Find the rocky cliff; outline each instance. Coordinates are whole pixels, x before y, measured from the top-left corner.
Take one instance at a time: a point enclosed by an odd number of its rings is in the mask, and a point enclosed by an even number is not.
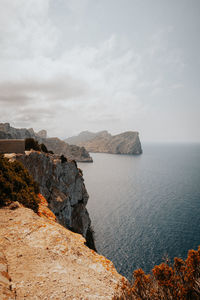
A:
[[[79,162],[91,162],[93,161],[87,150],[84,147],[75,145],[70,145],[63,141],[57,138],[48,138],[44,140],[42,140],[48,149],[48,150],[52,150],[55,153],[59,155],[64,154],[67,158],[72,159],[74,159]]]
[[[97,299],[112,300],[114,295],[122,296],[123,292],[123,286],[126,279],[117,273],[112,263],[104,257],[99,255],[84,245],[85,240],[81,235],[71,232],[52,220],[46,218],[40,217],[30,209],[21,207],[14,206],[0,209],[0,299],[20,300],[24,299],[33,300],[40,299],[45,300],[56,299],[93,300]]]
[[[81,146],[85,147],[87,151],[92,152],[99,152],[119,154],[141,154],[142,150],[138,132],[129,131],[116,135],[113,136],[106,131],[102,131],[97,133],[93,133],[86,131],[81,133],[77,136],[69,138],[65,140],[68,143],[73,143],[79,146]]]
[[[11,127],[9,123],[0,123],[0,138],[3,139],[19,139],[32,138],[36,138],[36,135],[32,128],[30,130],[23,128],[19,129],[17,128]]]
[[[35,181],[39,183],[41,194],[47,199],[49,208],[56,216],[57,220],[59,223],[75,232],[82,234],[86,238],[88,246],[94,249],[95,248],[90,228],[91,222],[86,206],[89,197],[86,189],[84,183],[81,170],[77,168],[76,162],[72,161],[62,162],[59,156],[55,155],[41,153],[36,151],[26,151],[25,154],[9,154],[4,155],[11,160],[17,160],[22,162],[25,167],[33,177]]]
[[[92,162],[92,159],[89,154],[86,150],[85,148],[73,145],[70,145],[66,143],[58,138],[47,138],[47,134],[46,130],[42,130],[37,133],[31,128],[30,129],[22,128],[17,128],[11,127],[9,123],[0,123],[0,139],[19,139],[32,138],[36,139],[39,143],[44,143],[48,149],[48,150],[52,150],[55,154],[61,155],[62,154],[66,156],[70,159],[75,159],[76,161],[85,162]]]

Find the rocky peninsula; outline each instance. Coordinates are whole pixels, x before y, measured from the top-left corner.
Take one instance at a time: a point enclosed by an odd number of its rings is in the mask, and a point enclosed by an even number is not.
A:
[[[77,136],[75,136],[65,139],[66,142],[70,144],[74,144],[78,146],[83,147],[89,152],[98,152],[118,154],[141,154],[142,150],[141,143],[139,137],[139,133],[135,131],[130,131],[115,135],[112,135],[106,131],[103,131],[95,133],[87,131],[83,131]]]

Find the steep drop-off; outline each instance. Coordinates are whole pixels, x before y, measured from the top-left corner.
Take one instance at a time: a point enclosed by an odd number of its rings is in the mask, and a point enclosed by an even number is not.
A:
[[[116,135],[113,136],[106,131],[102,131],[97,133],[93,133],[86,131],[81,133],[77,136],[66,139],[65,140],[68,144],[72,143],[77,145],[85,147],[87,151],[92,152],[98,152],[118,154],[141,154],[142,150],[138,132],[130,131],[126,132]]]
[[[90,229],[91,221],[86,206],[89,197],[83,179],[81,170],[78,169],[75,161],[62,162],[59,156],[55,155],[47,154],[35,151],[26,151],[25,154],[9,154],[4,155],[11,160],[17,160],[21,162],[33,177],[35,181],[39,184],[41,193],[47,200],[50,208],[56,216],[59,223],[75,232],[82,234],[87,240],[88,247],[94,248],[93,238],[91,240],[91,227]]]

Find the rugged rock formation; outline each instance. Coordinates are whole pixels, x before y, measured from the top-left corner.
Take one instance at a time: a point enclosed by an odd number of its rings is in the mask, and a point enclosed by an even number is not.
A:
[[[0,136],[1,138],[14,139],[19,139],[32,138],[36,138],[36,134],[34,133],[33,129],[30,129],[30,132],[29,130],[24,128],[19,129],[12,127],[11,127],[9,123],[0,123]],[[3,136],[4,134],[4,138]]]
[[[41,130],[37,133],[37,137],[38,136],[42,138],[47,138],[47,131],[45,130]]]
[[[65,140],[68,144],[73,143],[79,146],[81,146],[85,147],[87,151],[92,152],[99,152],[119,154],[141,154],[142,150],[138,132],[129,131],[116,135],[113,136],[106,131],[102,131],[97,133],[93,133],[86,131],[84,131],[77,136],[69,138]]]
[[[119,275],[113,266],[112,262],[94,252],[84,245],[85,240],[81,235],[71,232],[52,220],[40,217],[31,210],[27,208],[20,207],[10,209],[8,208],[0,209],[0,264],[2,277],[0,275],[0,299],[14,299],[18,300],[27,299],[31,300],[38,299],[65,299],[84,300],[88,299],[93,300],[98,299],[111,300],[116,293],[119,297],[123,293],[122,288],[126,279]]]
[[[79,134],[80,135],[70,137],[65,139],[65,143],[66,142],[70,144],[74,144],[77,145],[77,144],[86,142],[90,141],[96,137],[97,135],[99,136],[105,134],[107,135],[108,133],[107,131],[103,131],[95,133],[87,131],[84,131]]]
[[[70,145],[61,140],[57,138],[48,138],[44,140],[43,141],[43,142],[49,150],[51,150],[55,153],[59,155],[64,154],[67,158],[72,159],[74,159],[79,162],[91,162],[93,161],[88,152],[84,147],[80,147],[76,145]]]
[[[22,162],[25,167],[33,177],[39,184],[41,193],[47,200],[50,208],[56,216],[59,223],[75,232],[82,234],[85,237],[91,236],[91,230],[90,226],[91,222],[89,216],[86,206],[89,197],[86,189],[84,183],[81,170],[78,169],[75,161],[62,162],[58,155],[54,155],[46,154],[34,151],[26,151],[25,154],[7,154],[5,156],[12,160],[16,159]],[[94,248],[94,244],[92,239],[86,241],[89,247]]]
[[[42,130],[37,133],[31,128],[29,129],[22,128],[20,129],[12,127],[11,127],[9,123],[0,123],[0,139],[19,139],[32,138],[36,139],[39,143],[44,143],[48,149],[48,150],[52,150],[55,154],[61,155],[62,154],[66,156],[70,159],[75,159],[76,161],[85,162],[91,162],[93,161],[88,152],[82,147],[70,145],[66,143],[58,138],[47,138],[47,134],[46,130]]]

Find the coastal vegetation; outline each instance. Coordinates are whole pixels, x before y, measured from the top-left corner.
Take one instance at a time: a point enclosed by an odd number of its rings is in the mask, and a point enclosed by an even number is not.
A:
[[[36,212],[38,211],[39,201],[38,195],[39,191],[39,187],[38,185],[29,174],[27,170],[24,168],[23,164],[17,161],[11,162],[6,158],[2,155],[0,155],[0,192],[1,190],[0,197],[0,207],[9,205],[13,202],[17,201],[22,204],[26,207],[30,208]]]
[[[124,290],[124,295],[120,297],[114,297],[114,300],[132,299],[143,300],[166,300],[164,299],[171,300],[196,300],[200,299],[200,245],[197,251],[193,250],[189,250],[187,259],[185,260],[176,257],[171,265],[168,260],[164,263],[155,266],[152,270],[151,274],[147,274],[141,269],[135,270],[133,273],[133,283],[129,285],[126,281],[122,281],[122,285]]]

